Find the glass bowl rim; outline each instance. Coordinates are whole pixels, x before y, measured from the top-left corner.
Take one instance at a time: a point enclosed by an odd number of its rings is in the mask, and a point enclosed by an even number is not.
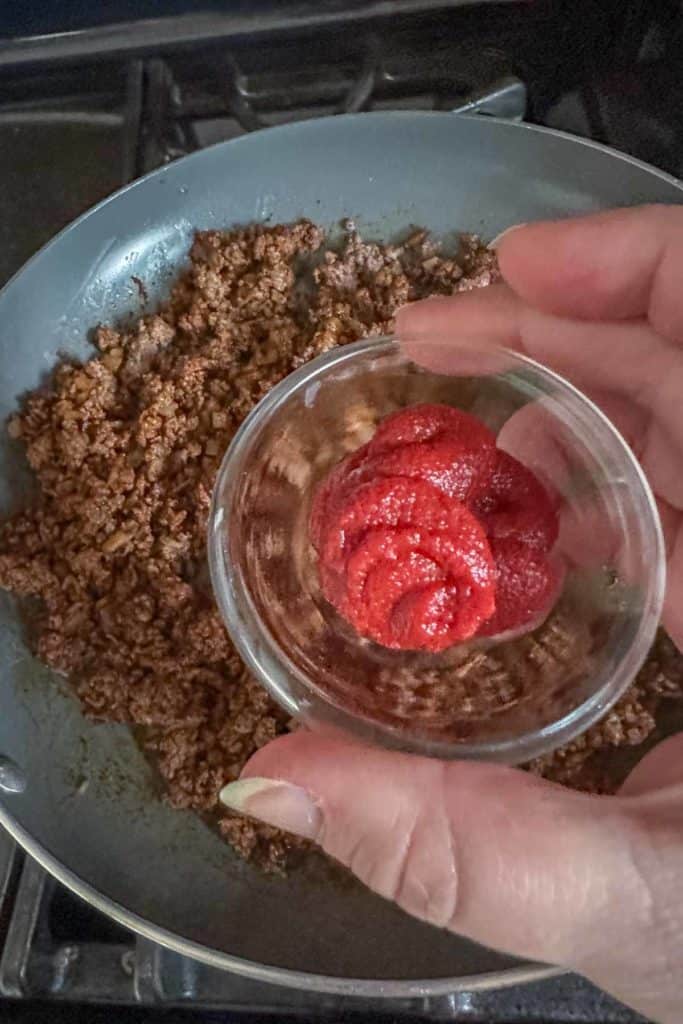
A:
[[[658,629],[666,584],[665,545],[656,503],[646,476],[625,439],[595,403],[561,375],[516,350],[498,346],[485,350],[492,355],[501,355],[534,372],[574,400],[602,431],[603,444],[610,443],[632,476],[628,492],[639,513],[640,539],[654,568],[643,594],[643,611],[629,649],[615,667],[582,703],[549,724],[503,739],[470,743],[427,739],[423,740],[348,710],[318,686],[290,658],[267,629],[239,573],[231,573],[221,539],[228,525],[227,510],[219,498],[226,487],[236,482],[255,439],[270,417],[294,394],[329,372],[367,356],[402,354],[400,342],[392,334],[371,337],[331,349],[309,361],[282,379],[256,404],[239,427],[223,457],[213,488],[208,524],[208,558],[213,591],[224,624],[240,656],[267,692],[295,718],[301,718],[300,708],[277,686],[264,666],[263,650],[284,672],[295,678],[303,689],[325,703],[333,714],[386,738],[389,745],[399,745],[402,749],[437,757],[488,760],[517,764],[539,757],[572,740],[598,721],[629,687],[643,663]],[[254,643],[244,632],[254,632]]]

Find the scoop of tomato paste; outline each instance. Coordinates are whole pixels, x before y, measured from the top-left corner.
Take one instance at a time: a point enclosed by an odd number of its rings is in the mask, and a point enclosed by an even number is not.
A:
[[[386,476],[365,482],[340,498],[326,522],[319,554],[321,585],[326,596],[359,633],[391,648],[440,650],[475,634],[479,626],[494,613],[495,568],[489,545],[482,527],[462,503],[451,500],[428,482],[397,476]]]
[[[547,556],[558,534],[558,505],[531,471],[508,454],[496,448],[494,435],[477,418],[449,406],[424,404],[410,407],[383,419],[371,441],[339,462],[315,493],[310,522],[311,538],[317,553],[322,594],[360,634],[390,648],[437,652],[478,635],[490,636],[536,624],[548,613],[559,589],[559,573]]]
[[[490,544],[497,571],[495,593],[496,608],[494,614],[479,629],[478,636],[508,638],[525,633],[535,628],[543,622],[557,599],[563,578],[563,572],[560,563],[514,539],[497,540],[491,537]]]

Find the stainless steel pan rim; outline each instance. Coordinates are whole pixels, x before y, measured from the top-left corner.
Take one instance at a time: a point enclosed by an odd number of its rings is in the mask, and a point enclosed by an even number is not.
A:
[[[476,975],[421,980],[389,979],[383,981],[309,973],[265,965],[216,950],[151,923],[113,899],[100,893],[96,888],[70,869],[18,823],[8,809],[11,796],[0,802],[0,822],[17,842],[47,871],[78,896],[122,925],[163,946],[212,966],[231,971],[252,979],[293,988],[369,998],[408,998],[488,989],[538,980],[562,973],[558,969],[541,965],[523,964]],[[615,152],[606,146],[550,129],[487,118],[502,133],[530,133],[564,138],[575,146],[604,152],[616,161],[639,168],[677,190],[683,191],[681,183],[671,176],[629,156]],[[61,232],[27,263],[9,283],[4,291],[11,288],[14,280],[86,219],[128,191],[138,188],[146,181],[169,173],[175,167],[190,171],[194,162],[204,158],[205,149],[175,163],[172,168],[162,167],[120,190],[84,214]],[[349,122],[370,118],[386,122],[414,122],[418,119],[442,120],[445,128],[458,115],[446,113],[389,112],[385,113],[346,115],[333,119],[340,127]],[[304,144],[319,123],[332,120],[328,118],[286,125],[267,130],[272,140],[285,133]],[[209,148],[215,150],[242,144],[241,138]]]
[[[102,895],[66,867],[24,830],[0,803],[0,823],[20,846],[43,868],[59,882],[86,902],[118,923],[145,938],[177,953],[197,960],[215,968],[233,972],[250,979],[294,989],[356,997],[384,999],[404,999],[447,995],[451,993],[482,991],[533,982],[567,973],[563,969],[541,964],[509,969],[499,975],[463,977],[454,979],[398,980],[375,981],[368,979],[345,979],[293,971],[258,964],[216,951],[153,925],[114,901]]]
[[[253,980],[295,989],[348,996],[384,999],[415,998],[444,995],[465,991],[472,992],[528,983],[567,973],[562,969],[544,965],[515,967],[500,975],[463,977],[455,979],[399,980],[375,981],[368,979],[344,979],[287,970],[258,964],[216,951],[152,925],[114,901],[100,894],[55,858],[18,825],[0,804],[0,823],[23,849],[58,881],[90,905],[141,936],[180,954],[200,961],[212,967],[233,972]]]

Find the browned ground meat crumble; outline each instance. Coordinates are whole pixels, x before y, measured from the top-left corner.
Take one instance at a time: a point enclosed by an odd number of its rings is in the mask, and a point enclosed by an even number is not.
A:
[[[39,499],[0,529],[0,584],[21,597],[40,597],[43,610],[36,653],[43,661],[72,680],[86,714],[97,720],[133,723],[164,777],[170,803],[214,816],[225,836],[241,854],[275,870],[283,867],[294,839],[228,814],[217,804],[220,787],[237,776],[250,754],[288,727],[286,717],[248,674],[227,637],[211,595],[206,572],[205,534],[212,484],[223,453],[244,416],[275,383],[306,360],[337,345],[389,330],[398,305],[433,294],[448,294],[486,285],[496,278],[495,256],[474,237],[464,236],[457,259],[442,254],[425,232],[417,230],[400,246],[365,243],[348,223],[343,244],[331,250],[321,229],[306,220],[293,225],[198,232],[191,253],[191,264],[160,313],[143,317],[131,329],[98,328],[96,342],[100,354],[84,365],[58,365],[49,388],[34,392],[8,424],[10,435],[22,441],[40,486]],[[590,789],[609,789],[608,773],[590,771],[597,751],[642,742],[655,728],[654,712],[662,698],[683,697],[683,661],[663,635],[631,691],[601,723],[564,750],[533,764],[532,769],[558,781]]]

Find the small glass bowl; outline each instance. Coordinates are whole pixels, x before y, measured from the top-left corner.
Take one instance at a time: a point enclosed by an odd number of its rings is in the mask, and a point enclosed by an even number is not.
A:
[[[215,484],[209,529],[210,572],[219,608],[238,652],[277,703],[308,727],[332,726],[375,743],[432,756],[488,759],[518,764],[540,756],[569,741],[598,720],[628,687],[646,656],[659,622],[665,583],[664,547],[657,510],[649,487],[627,444],[597,407],[565,380],[525,357],[509,351],[449,347],[448,374],[416,366],[393,338],[374,338],[329,351],[288,376],[259,403],[241,426],[224,458]],[[355,634],[321,596],[308,526],[312,497],[319,482],[342,457],[368,440],[384,415],[419,402],[441,402],[472,412],[496,432],[499,446],[519,458],[561,495],[562,509],[557,551],[567,567],[561,594],[547,620],[523,637],[468,641],[438,654],[389,650]]]

